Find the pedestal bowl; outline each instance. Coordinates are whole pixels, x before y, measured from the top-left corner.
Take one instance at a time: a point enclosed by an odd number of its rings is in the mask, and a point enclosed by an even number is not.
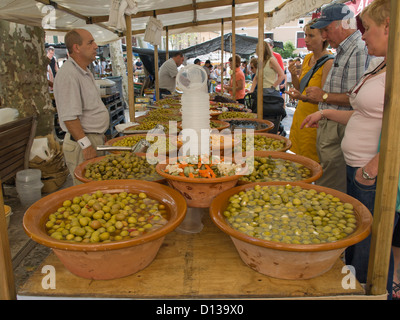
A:
[[[233,188],[237,183],[241,175],[234,175],[215,178],[194,178],[183,176],[175,176],[165,172],[167,165],[176,163],[177,158],[172,159],[168,159],[168,163],[161,164],[157,164],[156,169],[157,173],[165,178],[170,186],[179,191],[184,197],[189,207],[198,208],[208,208],[215,197],[223,191]]]

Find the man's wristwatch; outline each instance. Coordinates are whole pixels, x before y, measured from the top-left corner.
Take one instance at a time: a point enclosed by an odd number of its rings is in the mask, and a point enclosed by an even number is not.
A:
[[[329,96],[329,94],[325,92],[322,97],[324,103],[326,103]]]
[[[364,168],[362,168],[362,175],[363,179],[368,180],[375,180],[376,178],[377,177],[372,177],[366,172]]]

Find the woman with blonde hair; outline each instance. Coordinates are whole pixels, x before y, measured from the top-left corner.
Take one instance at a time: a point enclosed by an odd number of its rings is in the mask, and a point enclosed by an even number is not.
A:
[[[274,87],[277,91],[280,84],[285,78],[284,72],[276,59],[273,55],[272,51],[268,43],[264,41],[263,44],[263,88],[269,88]],[[254,92],[257,86],[258,78],[258,69],[256,75],[253,80],[252,86],[250,92]],[[258,51],[259,45],[257,45],[257,53]]]
[[[331,69],[333,62],[333,57],[327,49],[329,43],[322,36],[322,31],[317,29],[311,29],[311,26],[318,22],[316,18],[307,24],[304,29],[305,33],[305,41],[307,48],[311,53],[306,56],[302,65],[300,78],[297,74],[297,69],[295,61],[291,62],[288,68],[292,76],[292,83],[294,87],[287,92],[292,99],[299,100],[296,110],[294,114],[289,139],[293,142],[290,151],[296,154],[307,157],[315,161],[319,162],[316,145],[317,135],[317,129],[301,130],[301,125],[304,118],[318,110],[318,102],[309,101],[305,95],[305,90],[310,86],[322,88]]]

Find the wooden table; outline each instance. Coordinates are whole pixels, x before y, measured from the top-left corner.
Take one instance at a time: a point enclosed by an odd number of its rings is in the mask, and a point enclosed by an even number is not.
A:
[[[365,294],[363,287],[356,281],[355,289],[344,289],[341,282],[345,276],[342,272],[343,262],[339,259],[332,269],[324,275],[308,280],[285,280],[275,279],[261,274],[251,269],[242,262],[230,238],[215,226],[207,213],[203,216],[204,229],[198,234],[183,234],[175,231],[167,236],[154,261],[145,269],[133,275],[120,279],[103,281],[83,279],[72,274],[65,268],[53,253],[48,256],[40,267],[18,292],[18,299],[35,297],[66,298],[109,298],[148,299],[261,299],[284,298],[361,299],[368,298]],[[54,266],[56,274],[56,289],[42,289],[42,280],[46,274],[41,272],[44,265]]]

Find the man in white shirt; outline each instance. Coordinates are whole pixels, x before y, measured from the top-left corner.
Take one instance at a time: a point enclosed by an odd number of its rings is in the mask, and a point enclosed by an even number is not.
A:
[[[175,91],[176,85],[176,77],[178,73],[178,67],[182,65],[184,60],[184,56],[183,56],[182,52],[177,52],[168,60],[164,62],[159,71],[159,78],[160,98],[162,94],[170,94]]]
[[[71,175],[74,177],[74,171],[77,165],[84,161],[103,155],[96,152],[96,146],[104,144],[104,134],[109,127],[109,113],[105,106],[97,89],[93,75],[87,67],[95,60],[98,46],[89,31],[82,29],[76,29],[67,33],[65,37],[65,41],[69,54],[69,58],[58,72],[54,82],[54,92],[58,114],[60,121],[61,128],[67,132],[64,140],[63,147],[64,156]],[[75,178],[74,184],[80,183]]]

